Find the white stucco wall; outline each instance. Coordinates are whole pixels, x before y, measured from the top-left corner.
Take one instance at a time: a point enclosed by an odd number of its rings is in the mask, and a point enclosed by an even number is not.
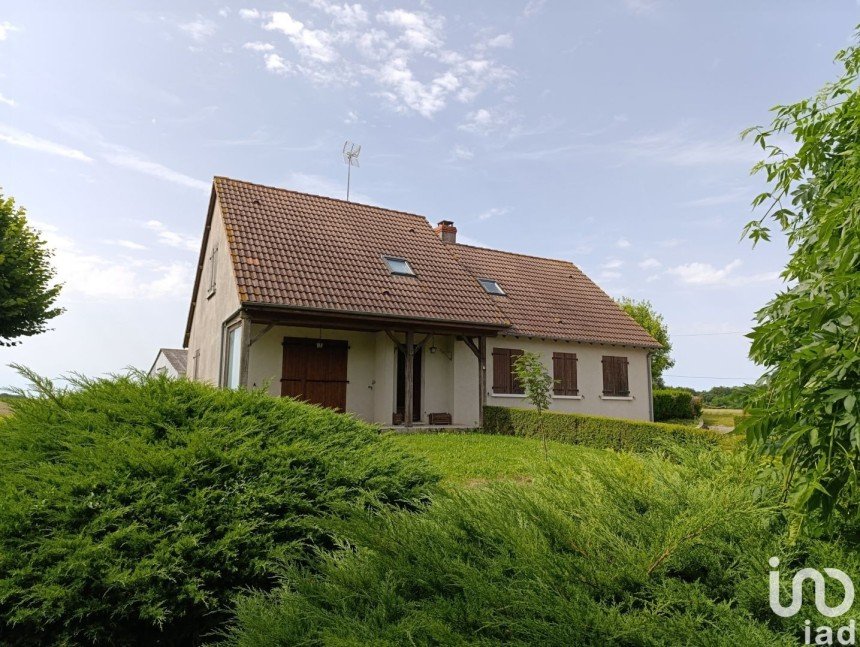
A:
[[[189,379],[193,375],[191,367],[195,353],[199,351],[197,378],[218,386],[221,360],[222,326],[225,320],[236,312],[239,307],[239,299],[219,202],[216,198],[207,248],[204,252],[204,261],[189,338],[188,353]],[[208,295],[211,250],[216,244],[218,248],[216,267],[216,289],[213,295]]]
[[[648,380],[649,372],[646,349],[603,345],[591,345],[503,336],[488,339],[487,362],[487,404],[493,406],[532,408],[523,395],[494,395],[492,391],[492,352],[495,347],[520,349],[524,351],[537,353],[552,376],[552,352],[568,352],[577,354],[577,377],[579,396],[575,397],[554,396],[550,408],[554,411],[633,419],[649,420],[650,411]],[[628,357],[628,372],[629,398],[607,398],[603,397],[602,359],[603,355]]]
[[[180,375],[171,363],[168,361],[163,352],[159,351],[158,355],[149,372],[150,377],[163,373],[174,379],[180,377]]]

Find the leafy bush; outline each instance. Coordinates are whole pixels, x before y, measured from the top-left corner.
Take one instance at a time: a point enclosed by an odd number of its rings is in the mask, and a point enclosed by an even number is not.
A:
[[[348,536],[357,550],[328,557],[319,573],[290,568],[283,588],[268,595],[254,595],[239,602],[237,626],[227,642],[235,647],[278,645],[685,645],[794,645],[801,634],[804,618],[812,618],[813,627],[829,620],[816,615],[812,604],[792,620],[781,620],[768,609],[767,560],[771,555],[782,555],[786,564],[838,564],[850,573],[860,565],[860,556],[833,543],[801,541],[790,548],[779,541],[784,529],[776,510],[768,504],[774,487],[756,482],[749,465],[740,455],[714,451],[674,456],[676,465],[657,456],[590,452],[582,459],[528,485],[505,482],[477,488],[456,488],[438,497],[425,514],[389,513],[362,516],[337,531]],[[840,625],[856,614],[840,617]]]
[[[705,406],[709,408],[723,408],[744,409],[757,396],[765,390],[761,387],[749,384],[733,387],[717,386],[705,391],[699,393]]]
[[[163,378],[127,377],[95,381],[77,380],[75,391],[58,392],[47,381],[40,382],[41,398],[14,401],[15,416],[0,421],[0,629],[4,644],[195,644],[224,621],[232,595],[249,587],[271,589],[285,561],[312,565],[318,550],[336,547],[339,538],[321,525],[325,517],[346,514],[359,507],[418,506],[437,477],[426,462],[405,453],[367,424],[323,409],[254,392],[220,390],[188,381]]]
[[[676,389],[658,389],[653,391],[654,418],[658,421],[664,421],[674,419],[690,419],[694,418],[693,397],[693,393],[684,389]]]
[[[703,401],[701,396],[695,395],[691,398],[692,417],[695,419],[700,417],[702,413],[703,407]]]
[[[650,450],[663,445],[668,441],[682,445],[711,446],[719,444],[720,436],[712,432],[687,426],[554,412],[544,412],[542,416],[543,429],[548,439],[573,444],[636,452]],[[484,411],[484,433],[530,437],[539,437],[537,414],[532,410],[487,406]]]

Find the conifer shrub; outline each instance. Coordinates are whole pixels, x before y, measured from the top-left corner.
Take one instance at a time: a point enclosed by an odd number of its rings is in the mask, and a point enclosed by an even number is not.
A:
[[[678,389],[670,388],[668,389],[655,389],[653,392],[654,418],[657,421],[665,421],[675,419],[693,419],[696,415],[696,407],[694,404],[694,396],[692,392],[684,389]],[[699,414],[701,409],[699,405]]]
[[[355,549],[327,556],[320,571],[290,568],[280,589],[243,598],[237,604],[237,619],[226,642],[234,647],[261,647],[271,645],[605,645],[794,645],[802,635],[804,618],[816,625],[833,621],[804,606],[804,613],[783,621],[768,606],[768,558],[780,555],[788,566],[835,564],[849,573],[860,567],[860,555],[838,543],[802,538],[788,542],[774,482],[763,480],[740,453],[685,450],[667,455],[583,451],[582,459],[568,462],[529,483],[503,481],[472,487],[445,489],[424,513],[392,512],[362,516],[338,527]],[[841,625],[859,616],[856,611],[838,619]]]
[[[221,390],[190,381],[135,376],[96,380],[76,379],[73,389],[62,391],[33,375],[40,397],[13,401],[14,415],[0,420],[0,629],[4,644],[177,644],[196,645],[222,625],[234,595],[249,588],[269,590],[286,563],[313,569],[319,551],[336,548],[341,538],[322,521],[361,509],[412,508],[422,505],[437,477],[427,463],[400,450],[373,427],[351,417],[287,399],[276,399],[259,392]]]

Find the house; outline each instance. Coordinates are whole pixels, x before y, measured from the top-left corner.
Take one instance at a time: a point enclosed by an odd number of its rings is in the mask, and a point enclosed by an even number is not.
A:
[[[173,378],[185,376],[186,372],[186,367],[187,351],[183,349],[160,348],[154,362],[148,373],[151,377],[163,373]]]
[[[660,346],[572,263],[459,244],[453,222],[444,219],[434,229],[423,216],[219,177],[214,178],[183,346],[188,350],[188,377],[231,388],[265,388],[273,395],[294,396],[385,425],[481,425],[484,405],[528,407],[510,365],[526,350],[538,353],[556,381],[552,410],[638,419],[651,419],[650,352]]]

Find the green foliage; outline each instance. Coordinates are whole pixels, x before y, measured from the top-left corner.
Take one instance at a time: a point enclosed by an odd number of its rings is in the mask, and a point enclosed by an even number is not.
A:
[[[16,208],[13,198],[6,198],[0,192],[0,346],[15,346],[17,338],[35,335],[47,331],[46,322],[62,313],[62,309],[53,306],[61,289],[61,285],[50,285],[55,273],[49,262],[52,254],[36,231],[28,226],[24,208]]]
[[[543,432],[541,415],[544,410],[548,409],[552,399],[553,385],[553,379],[540,360],[540,356],[534,353],[526,352],[520,356],[514,361],[513,370],[519,382],[523,387],[526,398],[536,409],[538,416],[538,428],[542,438],[545,457],[547,456],[547,449],[546,436]]]
[[[789,548],[780,543],[783,527],[777,510],[768,504],[774,487],[760,482],[741,455],[716,452],[674,454],[669,462],[659,456],[589,451],[526,485],[507,482],[453,489],[438,497],[425,514],[393,513],[365,515],[337,527],[356,550],[327,557],[319,573],[290,568],[283,588],[268,595],[253,595],[239,602],[237,625],[227,643],[236,647],[279,645],[595,645],[795,645],[807,617],[814,625],[830,621],[817,615],[812,604],[792,620],[781,620],[768,609],[767,558],[780,554],[786,564],[839,564],[850,572],[860,566],[860,556],[837,543],[802,542]],[[858,617],[855,610],[839,620]]]
[[[653,391],[654,419],[657,421],[664,421],[674,419],[692,419],[696,417],[693,402],[693,395],[690,391],[682,389],[658,389]]]
[[[769,188],[754,199],[753,206],[768,206],[762,217],[748,224],[744,232],[754,243],[771,238],[768,223],[774,223],[786,236],[791,255],[782,276],[787,282],[785,289],[757,313],[757,324],[751,334],[750,358],[765,368],[765,393],[756,398],[744,427],[751,442],[765,454],[778,457],[786,472],[787,492],[798,510],[829,514],[838,506],[857,511],[857,471],[860,448],[860,145],[860,50],[855,45],[839,53],[836,60],[845,68],[842,77],[809,99],[774,108],[775,118],[769,128],[753,128],[746,132],[767,154],[753,169],[767,177]],[[795,141],[791,153],[779,147],[787,132]]]
[[[693,395],[691,399],[691,407],[693,415],[693,418],[697,418],[701,416],[704,407],[702,398],[697,395]]]
[[[627,297],[623,297],[617,300],[618,305],[656,340],[663,346],[652,352],[651,364],[652,380],[655,387],[661,388],[665,386],[663,375],[664,371],[673,367],[675,362],[671,355],[672,347],[667,326],[662,315],[656,312],[650,301],[646,300],[638,301]]]
[[[753,399],[759,396],[764,392],[763,388],[757,385],[746,384],[746,385],[729,387],[725,386],[716,386],[706,391],[696,392],[701,396],[704,407],[711,408],[745,409],[751,403]]]
[[[318,550],[336,548],[339,538],[321,525],[325,517],[350,514],[355,509],[420,505],[437,477],[425,461],[405,453],[371,426],[324,409],[255,392],[220,390],[198,383],[140,376],[97,380],[75,379],[73,391],[59,392],[48,381],[32,376],[42,397],[13,400],[14,416],[0,420],[0,631],[5,645],[60,644],[195,644],[225,621],[232,598],[240,589],[270,589],[285,562],[312,566]]]
[[[565,413],[547,412],[542,417],[543,432],[538,428],[538,414],[531,410],[489,406],[484,409],[484,433],[530,437],[540,437],[544,432],[547,439],[571,444],[636,452],[648,451],[661,446],[667,442],[704,447],[717,445],[720,441],[720,435],[708,431],[686,426]]]

